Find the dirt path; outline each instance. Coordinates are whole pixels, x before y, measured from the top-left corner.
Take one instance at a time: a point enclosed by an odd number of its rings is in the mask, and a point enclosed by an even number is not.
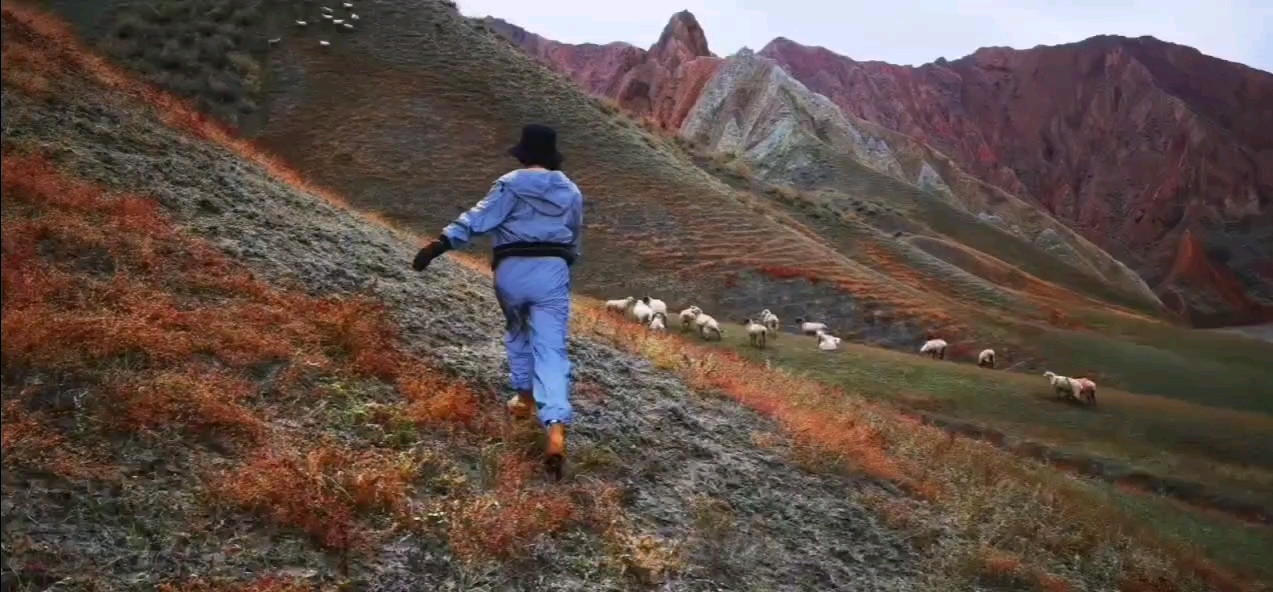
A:
[[[600,451],[617,460],[603,471],[625,489],[626,510],[642,528],[670,537],[690,539],[691,567],[665,585],[670,590],[795,590],[800,589],[913,590],[921,579],[916,552],[856,500],[866,490],[883,491],[879,485],[849,478],[814,475],[795,467],[777,450],[755,446],[754,434],[776,431],[770,423],[728,401],[690,391],[683,383],[642,360],[601,344],[575,339],[570,343],[579,379],[601,387],[602,399],[578,397],[577,424],[571,435],[574,449]],[[408,241],[343,210],[298,193],[222,148],[180,137],[151,118],[118,105],[39,103],[5,90],[3,100],[3,137],[8,142],[41,147],[71,172],[94,181],[156,197],[186,225],[273,281],[294,281],[318,295],[372,290],[392,307],[413,347],[476,383],[502,390],[505,375],[500,321],[487,279],[443,259],[421,277],[408,268],[415,247]],[[365,586],[375,590],[444,589],[517,589],[596,590],[629,588],[634,582],[598,574],[593,549],[565,544],[539,550],[552,566],[478,574],[457,569],[435,545],[407,538],[387,547]],[[734,525],[718,537],[703,537],[693,529],[704,498],[731,517]]]

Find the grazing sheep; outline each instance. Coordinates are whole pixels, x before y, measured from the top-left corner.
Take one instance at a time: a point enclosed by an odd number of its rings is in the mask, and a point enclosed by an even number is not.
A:
[[[268,40],[268,45],[272,47],[276,46],[280,43],[281,39],[282,38],[273,38]]]
[[[1080,389],[1080,385],[1072,378],[1059,375],[1047,370],[1043,375],[1050,383],[1054,389],[1055,393],[1062,398],[1077,400]]]
[[[946,341],[942,339],[931,339],[923,344],[920,349],[921,354],[928,354],[935,359],[944,359],[944,354],[948,345]]]
[[[340,24],[344,23],[344,19],[334,19],[332,20],[333,24]]]
[[[325,6],[322,6],[321,9],[326,13],[332,13],[333,9],[329,7]]]
[[[360,19],[359,15],[355,14],[356,13],[352,13],[349,15],[352,20],[358,20]]]
[[[617,312],[622,313],[626,311],[635,299],[634,297],[623,298],[625,299],[611,300],[605,301],[605,309],[610,312]]]
[[[723,331],[720,327],[716,319],[704,313],[699,312],[694,322],[697,327],[700,336],[704,339],[708,339],[709,335],[715,335],[716,340],[720,341],[723,337]]]
[[[653,314],[650,322],[648,328],[653,331],[666,331],[666,313],[656,312]]]
[[[809,321],[801,317],[795,318],[795,320],[801,332],[807,335],[817,335],[819,331],[827,331],[827,325],[823,323]]]
[[[646,296],[641,300],[646,304],[655,312],[666,314],[668,310],[666,303],[664,301]]]
[[[764,348],[766,344],[766,338],[770,329],[763,324],[757,322],[752,319],[746,319],[743,323],[749,338],[750,345],[754,347]]]
[[[323,13],[322,17],[329,20],[333,20],[335,16],[329,13]]]
[[[351,24],[349,23],[345,23],[342,25],[345,29],[349,29],[351,30],[355,27]]]
[[[985,349],[979,353],[977,360],[978,366],[994,368],[995,364],[995,351],[992,349]]]
[[[1090,405],[1095,405],[1096,399],[1096,383],[1088,378],[1082,377],[1071,379],[1078,387],[1078,396]]]
[[[694,323],[698,315],[702,313],[701,307],[691,306],[679,313],[680,321],[681,319],[682,332],[687,331]]]
[[[343,2],[342,5],[345,9],[353,8],[353,4],[349,2]]]
[[[307,21],[303,20],[297,20],[295,21],[296,25],[303,27],[308,25]]]
[[[627,313],[635,320],[644,325],[649,325],[654,312],[644,301],[631,299]]]
[[[822,351],[832,351],[836,350],[841,342],[841,338],[837,337],[825,332],[818,332],[816,335],[818,339],[818,348]]]
[[[780,319],[767,308],[760,313],[760,322],[768,328],[775,338],[778,336],[780,325]]]
[[[320,45],[325,47],[330,45],[330,42],[325,40],[320,40]]]

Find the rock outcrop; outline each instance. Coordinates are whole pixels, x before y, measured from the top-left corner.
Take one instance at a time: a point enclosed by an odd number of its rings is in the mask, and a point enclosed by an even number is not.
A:
[[[976,217],[1003,222],[1004,195],[1043,211],[1031,215],[1038,220],[1056,218],[1083,237],[1084,251],[1104,251],[1118,260],[1097,273],[1108,279],[1131,269],[1178,312],[1198,324],[1231,324],[1273,319],[1273,212],[1273,111],[1261,106],[1273,104],[1273,75],[1151,38],[1101,36],[1072,44],[1023,50],[984,48],[967,57],[915,67],[856,61],[819,47],[807,47],[780,36],[759,51],[806,88],[839,107],[859,131],[882,141],[902,168],[881,171],[955,200]],[[496,31],[591,92],[614,99],[628,112],[678,130],[721,63],[709,53],[702,29],[688,12],[676,14],[649,52],[623,44],[573,46],[550,41],[499,20],[487,19]],[[1208,262],[1245,296],[1239,305],[1230,288],[1179,285],[1181,274],[1171,272],[1187,230]],[[869,156],[862,162],[875,169],[890,156]],[[852,142],[855,158],[870,147]]]
[[[984,48],[967,57],[910,68],[875,62],[858,62],[820,47],[807,47],[780,37],[760,51],[848,113],[926,142],[951,157],[962,168],[997,187],[1038,204],[1138,271],[1172,306],[1199,324],[1224,324],[1273,319],[1273,281],[1263,269],[1272,254],[1269,206],[1273,196],[1273,101],[1273,75],[1149,37],[1133,39],[1104,35],[1068,45],[1028,49]],[[1190,286],[1179,285],[1178,259],[1181,252],[1198,254],[1215,273],[1193,274]]]
[[[549,40],[498,18],[486,17],[483,21],[490,28],[551,68],[567,75],[590,93],[612,99],[627,112],[639,117],[647,117],[665,127],[676,129],[697,100],[703,86],[715,72],[721,60],[710,52],[703,29],[691,13],[683,11],[674,15],[655,44],[647,51],[625,43],[569,45]]]

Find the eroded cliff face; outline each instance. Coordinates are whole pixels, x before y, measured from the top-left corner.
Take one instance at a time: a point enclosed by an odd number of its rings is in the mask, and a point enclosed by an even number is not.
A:
[[[962,59],[913,68],[859,61],[779,37],[759,52],[781,64],[793,76],[849,113],[926,142],[978,177],[1006,191],[1036,203],[1139,272],[1176,309],[1200,322],[1251,322],[1273,315],[1273,284],[1261,271],[1273,253],[1273,231],[1266,216],[1273,197],[1273,98],[1273,75],[1150,38],[1097,37],[1073,44],[1024,50],[988,47]],[[1179,253],[1195,251],[1181,242],[1187,235],[1202,247],[1196,250],[1217,273],[1193,275],[1188,287],[1172,269]]]
[[[684,11],[674,15],[655,44],[647,51],[625,43],[571,45],[549,40],[498,18],[488,17],[482,22],[546,65],[569,76],[590,93],[612,99],[627,112],[638,117],[647,117],[667,128],[678,128],[696,100],[704,84],[713,76],[721,60],[711,54],[702,28],[691,13]]]

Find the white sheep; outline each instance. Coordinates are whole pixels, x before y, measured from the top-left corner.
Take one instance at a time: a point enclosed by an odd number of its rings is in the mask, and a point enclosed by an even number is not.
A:
[[[761,310],[760,319],[761,324],[765,325],[776,339],[778,335],[780,327],[780,319],[768,309],[766,309],[762,311]]]
[[[928,354],[935,359],[944,359],[945,351],[948,345],[945,340],[939,338],[937,339],[932,339],[927,341],[921,346],[920,351],[921,354]]]
[[[641,300],[646,304],[655,312],[666,314],[668,310],[666,303],[664,301],[646,296]]]
[[[836,350],[841,342],[841,338],[837,337],[825,332],[818,332],[816,335],[818,339],[818,348],[822,351],[832,351]]]
[[[702,309],[693,305],[679,312],[680,321],[681,319],[682,332],[687,331],[694,323],[698,315],[702,313]]]
[[[330,45],[330,42],[325,40],[321,40],[319,41],[320,45],[325,47]]]
[[[666,331],[666,313],[654,312],[648,327],[651,331]]]
[[[644,325],[648,325],[653,315],[653,311],[644,301],[640,300],[632,299],[629,304],[627,313],[636,321]]]
[[[635,298],[633,297],[627,297],[627,298],[615,300],[607,300],[604,305],[606,310],[612,312],[625,313]]]
[[[326,6],[322,6],[321,9],[326,13],[330,13],[334,10],[331,8]]]
[[[1077,400],[1081,387],[1074,379],[1069,377],[1058,375],[1050,371],[1046,371],[1043,375],[1050,383],[1056,394],[1064,398]]]
[[[308,25],[307,21],[303,20],[297,20],[295,21],[296,25],[303,27]]]
[[[766,339],[769,329],[765,325],[751,319],[747,319],[741,323],[745,326],[749,339],[750,344],[754,347],[764,348],[766,344]]]
[[[349,2],[343,2],[342,5],[345,9],[353,8],[353,4]]]
[[[798,316],[795,320],[801,332],[807,335],[817,335],[819,331],[827,331],[827,325],[823,323],[810,321]]]
[[[323,13],[322,17],[329,20],[333,20],[335,16],[329,13]]]
[[[1088,405],[1095,405],[1096,399],[1096,383],[1088,378],[1082,377],[1071,379],[1078,387],[1078,394]]]
[[[995,351],[992,349],[985,349],[979,353],[977,360],[977,366],[994,368],[995,364]]]
[[[352,29],[355,27],[350,23],[344,23],[342,26],[346,29]]]
[[[358,20],[361,18],[355,13],[351,13],[349,17],[353,20]]]
[[[716,319],[700,311],[694,322],[697,327],[700,336],[705,339],[709,339],[709,334],[714,335],[718,341],[723,338],[723,331],[720,327]]]

